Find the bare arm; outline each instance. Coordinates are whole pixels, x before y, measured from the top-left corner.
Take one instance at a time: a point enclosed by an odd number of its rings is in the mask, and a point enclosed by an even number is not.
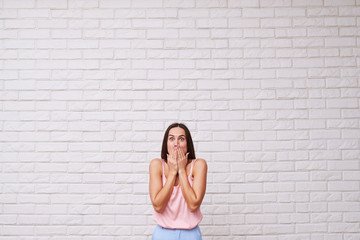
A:
[[[170,168],[171,169],[167,177],[167,180],[164,186],[162,184],[162,163],[160,159],[153,159],[150,164],[149,169],[150,176],[149,185],[149,190],[150,196],[154,210],[158,212],[162,212],[165,208],[169,200],[172,193],[176,178],[177,173],[177,169],[172,168],[170,167],[175,167],[170,164],[171,159],[168,156],[168,160]]]
[[[193,166],[193,170],[194,182],[191,188],[186,171],[184,167],[179,167],[179,178],[183,195],[188,206],[191,211],[197,210],[200,206],[203,200],[205,193],[206,189],[207,169],[207,165],[205,159],[197,159]],[[186,160],[187,162],[187,157]]]

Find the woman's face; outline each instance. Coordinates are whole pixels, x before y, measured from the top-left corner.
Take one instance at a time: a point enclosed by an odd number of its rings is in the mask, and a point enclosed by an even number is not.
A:
[[[184,129],[183,129],[179,127],[175,127],[171,129],[170,129],[167,141],[167,146],[168,152],[169,154],[173,152],[176,149],[182,149],[183,153],[187,153],[187,144],[186,137]]]

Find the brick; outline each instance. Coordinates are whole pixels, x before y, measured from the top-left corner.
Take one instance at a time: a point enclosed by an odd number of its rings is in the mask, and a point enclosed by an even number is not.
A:
[[[100,9],[102,10],[97,9],[95,10],[84,10],[83,13],[83,17],[86,18],[93,18],[100,19],[113,18],[114,16],[114,11],[105,9]]]
[[[214,18],[225,17],[237,17],[241,16],[241,9],[237,8],[211,8],[210,11],[210,17]],[[253,2],[252,0],[251,2]]]
[[[79,49],[94,48],[98,48],[99,44],[99,43],[97,40],[68,40],[68,47],[71,49]],[[121,43],[118,43],[118,46],[121,46]],[[101,41],[100,43],[101,44]]]
[[[324,232],[328,229],[327,228],[326,224],[310,224],[312,225],[306,224],[298,224],[296,227],[296,231],[300,233],[306,232],[305,233],[310,231],[315,233],[316,232]]]
[[[290,19],[282,18],[275,18],[273,19],[261,19],[260,26],[263,28],[272,28],[279,27],[277,28],[287,27],[291,27],[292,25],[292,23]]]
[[[315,0],[317,1],[309,0],[305,0],[307,1],[301,0],[294,0],[293,2],[292,0],[292,5],[295,6],[321,6],[323,5],[323,1],[321,0]]]
[[[359,225],[358,223],[331,223],[330,222],[329,227],[331,227],[330,233],[331,232],[343,233],[345,232],[354,233],[358,230],[355,229],[358,229]]]
[[[334,27],[341,26],[341,27],[345,26],[349,27],[354,26],[356,25],[356,21],[354,17],[340,17],[338,18],[334,17],[330,17],[325,19],[325,25],[328,26],[336,26]],[[340,31],[346,31],[350,29],[351,29],[353,33],[357,31],[357,29],[347,28],[341,28]],[[355,35],[353,34],[349,34],[349,36]],[[342,34],[339,35],[342,36]]]
[[[339,10],[339,15],[342,16],[357,16],[358,12],[359,14],[360,8],[358,7],[340,7]]]
[[[131,1],[120,1],[122,2],[111,0],[100,1],[99,6],[101,8],[129,8],[131,5]],[[94,7],[98,7],[96,6],[94,5]]]
[[[21,0],[14,0],[16,1],[9,0],[5,0],[3,3],[3,7],[8,8],[31,8],[35,7],[35,1],[29,0],[31,1]]]
[[[264,234],[288,234],[294,232],[294,226],[290,226],[278,224],[269,224],[271,225],[266,225],[263,230]]]
[[[58,39],[65,38],[67,39],[72,38],[78,39],[81,38],[82,33],[81,30],[68,29],[66,30],[52,30],[51,33],[51,37],[54,38]]]
[[[198,148],[199,151],[222,151],[228,151],[229,149],[229,144],[222,142],[209,142],[205,143],[199,143],[197,148]]]
[[[275,36],[278,37],[303,37],[307,35],[307,29],[305,28],[286,28],[282,29],[280,28],[275,30]]]
[[[40,28],[53,29],[66,28],[67,26],[67,21],[64,19],[50,19],[52,20],[46,19],[39,19],[37,22],[37,27]],[[52,40],[53,41],[57,41],[49,38],[48,41]]]
[[[198,19],[196,22],[196,26],[199,28],[227,28],[227,21],[224,19]]]
[[[337,16],[338,14],[338,9],[335,7],[326,7],[328,8],[320,7],[313,7],[315,8],[308,9],[308,15],[311,16]],[[306,3],[306,1],[300,1],[298,2]],[[310,2],[314,2],[316,1],[312,1]]]
[[[251,70],[253,69],[247,69],[249,70],[244,70],[244,75],[246,79],[256,79],[273,78],[271,79],[276,78],[276,71],[273,69],[257,69]]]
[[[243,37],[244,36],[246,38],[271,38],[275,36],[275,31],[272,29],[259,29],[253,28],[255,29],[250,28],[248,29],[244,29]]]
[[[42,8],[59,9],[66,9],[67,7],[67,1],[63,0],[60,1],[56,0],[39,0],[37,3],[37,7]]]
[[[325,0],[324,5],[325,6],[338,6],[351,5],[355,5],[355,0],[345,0],[341,2],[341,4],[335,0]]]
[[[328,185],[330,191],[357,191],[359,190],[359,186],[358,186],[357,182],[351,181],[347,181],[345,182],[341,181],[337,181],[335,182],[329,182]]]
[[[5,10],[0,10],[0,19],[11,19],[11,18],[15,19],[17,16],[17,14],[18,10],[16,9],[11,9],[7,8],[6,10],[4,9]]]
[[[58,40],[50,39],[52,40],[47,39],[49,40],[37,40],[37,47],[41,49],[60,49],[65,48],[66,44],[66,40]]]
[[[192,0],[185,0],[187,1],[182,0],[178,0],[176,1],[168,2],[164,3],[164,7],[178,7],[180,6],[186,8],[190,8],[195,7],[195,2]]]
[[[50,11],[47,9],[19,9],[19,15],[23,18],[48,18],[50,15]]]
[[[99,20],[93,19],[69,19],[68,21],[70,30],[71,29],[80,29],[84,28],[85,29],[94,28],[98,28],[100,24],[99,25]]]
[[[242,12],[243,16],[246,17],[256,17],[261,18],[274,17],[274,11],[273,9],[261,8],[244,8]]]
[[[176,33],[174,32],[172,36],[173,38],[177,38],[177,36],[182,39],[194,38],[195,35],[197,39],[198,38],[209,38],[211,34],[211,33],[209,30],[205,29],[195,29],[197,30],[191,29],[180,29],[178,34],[176,31]]]
[[[294,205],[291,203],[282,203],[282,207],[280,207],[280,205],[275,203],[272,203],[268,204],[264,204],[263,207],[263,212],[266,213],[289,213],[294,212]]]
[[[225,35],[228,38],[238,38],[243,36],[243,34],[241,30],[239,29],[232,29],[226,30],[217,28],[213,28],[215,29],[211,30],[211,37],[216,39],[219,38],[223,38]]]
[[[356,45],[355,42],[356,42],[354,38],[352,37],[340,37],[336,38],[334,37],[332,38],[326,38],[325,41],[325,46],[330,47],[340,46],[347,47],[355,46]]]
[[[296,17],[305,16],[305,9],[303,8],[279,8],[275,9],[275,16],[278,17]]]
[[[178,17],[183,18],[191,17],[196,16],[200,17],[201,18],[209,17],[209,11],[206,10],[208,9],[195,9],[192,8],[188,9],[179,9],[178,16]],[[176,14],[175,12],[170,16],[175,17],[176,15]]]

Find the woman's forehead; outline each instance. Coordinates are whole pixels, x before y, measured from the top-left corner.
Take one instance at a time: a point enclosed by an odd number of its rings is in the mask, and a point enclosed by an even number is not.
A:
[[[185,133],[184,129],[183,129],[179,127],[175,127],[171,129],[170,128],[169,135],[177,136],[184,135],[185,137]]]

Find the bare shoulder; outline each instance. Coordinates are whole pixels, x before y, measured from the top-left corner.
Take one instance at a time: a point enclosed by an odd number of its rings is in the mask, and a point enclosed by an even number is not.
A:
[[[207,163],[205,159],[199,158],[195,160],[194,165],[194,170],[197,171],[202,171],[200,172],[204,171],[207,172]]]
[[[150,171],[152,170],[156,170],[154,171],[161,169],[162,164],[162,160],[158,158],[154,158],[156,159],[152,159],[149,166]]]

